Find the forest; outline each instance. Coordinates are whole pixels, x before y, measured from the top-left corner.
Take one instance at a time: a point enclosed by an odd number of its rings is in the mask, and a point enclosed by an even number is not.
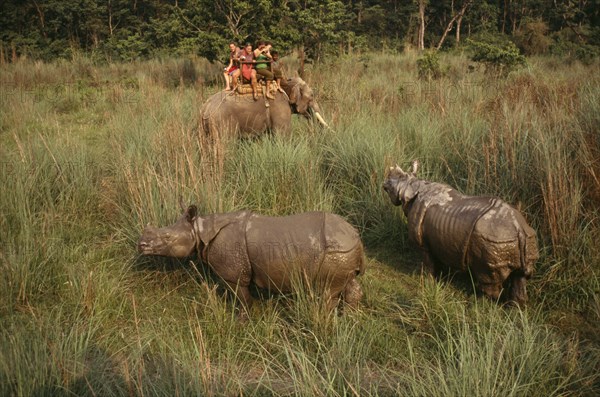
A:
[[[166,56],[197,55],[208,59],[226,61],[226,46],[231,40],[240,43],[268,40],[284,54],[300,48],[308,60],[369,50],[382,50],[395,53],[407,48],[453,48],[468,38],[480,41],[512,40],[525,55],[551,54],[586,59],[597,57],[600,44],[600,5],[598,0],[449,0],[439,1],[417,0],[353,0],[349,1],[327,0],[263,0],[251,1],[229,0],[35,0],[29,1],[7,0],[0,3],[0,60],[9,61],[24,56],[39,59],[71,58],[76,53],[90,54],[94,59],[106,61],[123,61]]]

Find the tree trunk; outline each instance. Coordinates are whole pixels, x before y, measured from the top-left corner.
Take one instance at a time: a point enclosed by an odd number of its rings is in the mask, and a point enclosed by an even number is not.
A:
[[[441,38],[436,47],[436,51],[440,49],[447,36],[447,35],[452,28],[454,22],[463,17],[467,9],[471,4],[473,0],[466,0],[459,12],[451,19],[446,28]],[[457,38],[459,38],[459,32],[457,29]]]
[[[512,17],[511,16],[512,29],[510,33],[513,34],[514,34],[516,30],[517,18],[517,14],[516,7],[517,7],[516,5],[513,7],[511,7],[511,11]]]
[[[425,23],[425,5],[423,0],[420,0],[419,7],[419,15],[420,19],[419,36],[418,49],[421,51],[425,50],[424,49],[424,45]]]
[[[109,30],[109,34],[112,38],[113,34],[112,13],[112,4],[110,0],[109,0],[107,10],[108,8],[108,20]]]
[[[462,15],[457,19],[456,24],[456,32],[455,41],[455,45],[458,46],[460,42],[460,36],[461,26],[463,17]]]
[[[501,29],[501,33],[505,34],[506,30],[506,23],[508,11],[508,4],[509,0],[504,0],[503,12],[503,16]]]
[[[45,29],[45,21],[44,14],[37,2],[34,0],[33,2],[37,11],[40,21],[40,25],[43,36],[47,39],[47,33]]]

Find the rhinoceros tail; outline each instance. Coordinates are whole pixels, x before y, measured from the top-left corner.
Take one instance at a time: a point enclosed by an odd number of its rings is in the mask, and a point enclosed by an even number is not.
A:
[[[520,262],[520,267],[523,274],[526,278],[530,278],[533,273],[534,265],[537,260],[539,256],[536,239],[535,235],[528,235],[524,229],[522,225],[521,225],[518,230],[517,234],[518,238]]]
[[[357,265],[356,275],[363,275],[366,267],[364,249],[362,244],[363,243],[359,241],[355,250],[357,258],[356,257]]]

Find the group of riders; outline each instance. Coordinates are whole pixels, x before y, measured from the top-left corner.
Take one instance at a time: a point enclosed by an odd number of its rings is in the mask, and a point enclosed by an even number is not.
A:
[[[275,99],[271,92],[271,86],[274,81],[279,92],[283,92],[280,84],[283,76],[278,53],[272,49],[271,43],[260,41],[254,51],[251,44],[247,44],[241,49],[233,42],[229,43],[230,57],[228,66],[224,70],[224,75],[226,83],[226,91],[235,91],[239,85],[239,80],[250,83],[254,100],[258,100],[258,79],[260,75],[266,82],[266,90],[265,97],[271,100]]]

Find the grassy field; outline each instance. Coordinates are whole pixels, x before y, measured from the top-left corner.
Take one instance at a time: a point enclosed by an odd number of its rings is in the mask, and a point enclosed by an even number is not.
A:
[[[197,132],[200,105],[210,94],[221,88],[220,67],[199,59],[151,61],[133,64],[96,65],[84,58],[50,64],[23,62],[0,67],[0,267],[0,395],[172,396],[176,395],[479,396],[590,396],[600,394],[600,65],[585,65],[548,58],[529,59],[528,67],[500,80],[489,76],[458,54],[441,56],[445,77],[431,82],[417,80],[416,55],[369,54],[357,59],[338,59],[314,67],[306,75],[332,128],[326,131],[295,117],[290,135],[252,141],[223,140],[216,151]],[[135,244],[145,224],[166,225],[179,217],[179,196],[208,213],[245,209],[280,215],[310,210],[328,210],[342,215],[359,229],[367,249],[367,272],[359,281],[367,292],[359,310],[340,317],[322,310],[322,303],[312,293],[261,297],[253,307],[249,323],[238,323],[233,304],[213,276],[199,261],[139,257]],[[404,216],[381,191],[385,168],[397,162],[406,168],[415,157],[421,161],[422,177],[450,184],[468,194],[494,194],[519,207],[537,232],[542,255],[528,289],[530,302],[526,310],[506,309],[475,295],[468,277],[457,275],[437,282],[420,274],[418,253],[408,242]],[[297,62],[288,59],[288,74],[292,74]]]

